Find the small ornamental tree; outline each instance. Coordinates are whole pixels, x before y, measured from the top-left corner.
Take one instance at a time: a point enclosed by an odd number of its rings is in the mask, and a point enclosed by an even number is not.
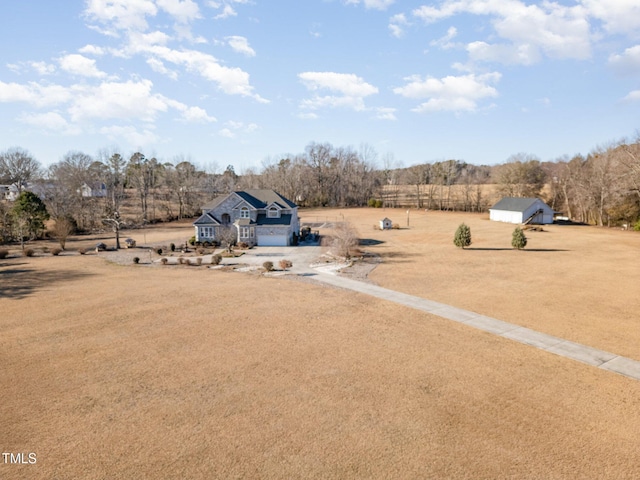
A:
[[[470,228],[465,223],[460,224],[455,233],[454,239],[454,243],[457,247],[462,248],[468,247],[471,243],[471,233]]]
[[[520,227],[516,227],[512,235],[512,241],[511,243],[514,248],[520,250],[526,247],[527,243],[527,239],[523,231]]]

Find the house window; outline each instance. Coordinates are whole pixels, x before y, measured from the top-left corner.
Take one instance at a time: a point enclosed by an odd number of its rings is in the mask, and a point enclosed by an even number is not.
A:
[[[250,218],[250,216],[249,209],[246,207],[242,207],[240,211],[240,218]]]
[[[250,228],[248,227],[241,227],[240,230],[240,237],[243,238],[250,238],[249,236],[250,232]]]
[[[268,212],[267,216],[270,218],[277,218],[279,215],[278,209],[274,207],[270,207],[268,210]]]
[[[200,232],[200,238],[213,238],[213,228],[211,227],[201,227]]]

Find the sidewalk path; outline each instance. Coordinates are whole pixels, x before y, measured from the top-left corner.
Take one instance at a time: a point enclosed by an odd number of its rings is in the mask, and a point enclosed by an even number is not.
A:
[[[599,368],[640,380],[640,361],[635,360],[556,337],[469,311],[366,283],[322,272],[310,270],[306,274],[309,278],[331,285],[369,295],[403,305],[454,321],[503,337]]]

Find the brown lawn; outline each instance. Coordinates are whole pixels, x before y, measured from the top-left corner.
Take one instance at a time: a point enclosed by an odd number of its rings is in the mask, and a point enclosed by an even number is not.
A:
[[[359,294],[301,282],[192,267],[117,266],[94,255],[0,259],[0,447],[3,452],[35,452],[36,465],[0,464],[1,479],[266,478],[636,479],[640,477],[640,382],[597,369],[423,313]],[[491,223],[482,216],[411,212],[411,229],[381,232],[371,227],[382,215],[406,225],[406,211],[343,210],[316,214],[352,219],[364,237],[385,242],[368,248],[385,259],[370,278],[381,285],[459,306],[638,359],[638,274],[634,269],[640,235],[585,227],[545,227],[545,232],[530,233],[527,252],[509,251],[512,226]],[[462,220],[472,226],[473,248],[462,252],[452,245],[453,231]],[[191,236],[188,226],[183,232],[156,230],[154,243]],[[315,212],[302,212],[309,221]]]

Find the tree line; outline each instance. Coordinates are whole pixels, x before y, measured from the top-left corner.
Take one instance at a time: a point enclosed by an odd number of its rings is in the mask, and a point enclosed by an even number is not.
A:
[[[231,164],[222,171],[214,164],[204,168],[181,155],[165,162],[138,152],[126,157],[118,151],[101,150],[95,157],[82,152],[71,151],[46,169],[25,149],[12,148],[0,153],[0,185],[11,187],[16,198],[28,190],[41,200],[46,213],[34,220],[25,220],[34,196],[16,203],[0,200],[0,240],[7,241],[42,234],[44,219],[51,218],[75,231],[88,232],[107,227],[118,228],[124,223],[140,225],[152,222],[193,217],[199,213],[201,205],[217,195],[239,189],[271,188],[302,206],[347,207],[364,206],[411,207],[445,210],[484,211],[490,206],[486,185],[494,185],[498,196],[541,197],[555,210],[576,221],[600,225],[632,224],[640,219],[640,135],[632,141],[621,141],[595,149],[586,156],[578,155],[544,163],[532,155],[520,153],[497,165],[473,165],[460,160],[444,160],[404,167],[389,153],[380,157],[371,146],[364,144],[358,149],[334,146],[329,143],[310,143],[302,153],[284,155],[265,161],[260,169],[248,169],[238,175]]]

